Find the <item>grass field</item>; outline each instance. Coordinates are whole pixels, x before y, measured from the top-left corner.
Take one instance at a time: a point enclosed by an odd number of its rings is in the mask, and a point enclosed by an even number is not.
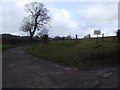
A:
[[[112,37],[108,37],[104,39],[104,41],[103,43],[101,38],[99,38],[99,42],[97,45],[96,40],[97,39],[81,39],[77,41],[75,40],[71,40],[57,41],[53,41],[49,42],[49,45],[38,44],[33,46],[29,48],[28,52],[35,56],[48,60],[54,61],[55,62],[59,62],[63,64],[74,66],[96,66],[107,65],[115,63],[117,63],[118,55],[118,44],[116,40]]]

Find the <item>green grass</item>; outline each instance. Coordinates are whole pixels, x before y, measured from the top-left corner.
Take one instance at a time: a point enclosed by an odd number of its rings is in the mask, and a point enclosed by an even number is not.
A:
[[[0,51],[2,51],[2,45],[0,43]]]
[[[6,45],[1,45],[3,51],[10,48],[15,47],[17,45],[8,44],[4,44]]]
[[[4,44],[0,45],[0,51],[4,51],[10,48],[12,48],[25,45],[30,44],[32,42],[28,42],[26,43],[14,44]]]
[[[99,66],[112,64],[117,62],[118,53],[117,51],[118,43],[112,38],[105,38],[105,42],[101,42],[100,38],[98,44],[96,44],[96,39],[92,39],[90,40],[86,39],[82,39],[77,41],[73,40],[57,41],[52,41],[48,44],[50,45],[43,45],[41,44],[35,45],[29,48],[28,52],[35,56],[48,60],[54,61],[55,62],[59,62],[63,64],[74,66]]]

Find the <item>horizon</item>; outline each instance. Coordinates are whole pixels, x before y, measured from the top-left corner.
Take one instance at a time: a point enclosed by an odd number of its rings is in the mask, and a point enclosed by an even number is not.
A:
[[[0,34],[0,35],[4,35],[2,34],[6,35],[4,34],[9,35],[21,37],[30,37],[27,35],[25,36],[15,35],[8,33],[4,33]],[[111,37],[116,37],[116,35],[112,36],[104,36],[104,38]],[[74,36],[72,37],[71,35],[72,39],[76,39],[76,36]],[[78,39],[83,39],[85,37],[78,37]],[[94,37],[90,36],[92,37],[90,38],[97,38],[97,36],[92,36]],[[51,37],[48,35],[49,38],[53,38],[54,39],[56,37]],[[98,35],[99,38],[102,38],[102,36],[100,35]],[[68,37],[66,36],[58,36],[61,37]],[[32,36],[35,37],[37,36]]]

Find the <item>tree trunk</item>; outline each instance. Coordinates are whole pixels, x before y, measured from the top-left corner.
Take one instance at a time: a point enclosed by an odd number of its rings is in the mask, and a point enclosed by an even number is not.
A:
[[[33,40],[33,34],[30,34],[30,38],[29,36],[30,40]]]
[[[97,45],[98,43],[98,34],[97,36]]]
[[[48,45],[48,35],[44,35],[43,38],[43,44]]]

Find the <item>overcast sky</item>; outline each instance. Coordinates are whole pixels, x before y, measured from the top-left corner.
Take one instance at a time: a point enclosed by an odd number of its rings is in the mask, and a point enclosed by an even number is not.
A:
[[[94,0],[90,1],[83,0],[80,2],[79,2],[76,0],[76,2],[73,0],[74,1],[64,2],[59,2],[61,1],[55,2],[49,2],[45,1],[43,2],[48,10],[49,10],[49,14],[51,18],[51,28],[49,28],[49,36],[52,37],[60,35],[58,36],[66,36],[70,34],[73,37],[75,37],[76,33],[79,37],[83,37],[88,34],[91,34],[91,36],[94,36],[94,30],[101,30],[101,33],[103,33],[107,36],[115,35],[114,30],[115,32],[118,28],[118,4],[117,0],[114,0],[114,2],[110,0],[105,1],[107,2],[100,0],[95,0],[99,2],[95,2]],[[21,24],[24,17],[28,15],[27,14],[24,9],[24,5],[33,1],[41,2],[42,0],[3,0],[5,1],[0,1],[0,9],[1,7],[0,15],[1,19],[0,17],[0,25],[2,25],[2,27],[0,27],[1,31],[0,33],[8,33],[16,35],[22,35],[20,36],[28,35],[28,34],[19,30]]]

